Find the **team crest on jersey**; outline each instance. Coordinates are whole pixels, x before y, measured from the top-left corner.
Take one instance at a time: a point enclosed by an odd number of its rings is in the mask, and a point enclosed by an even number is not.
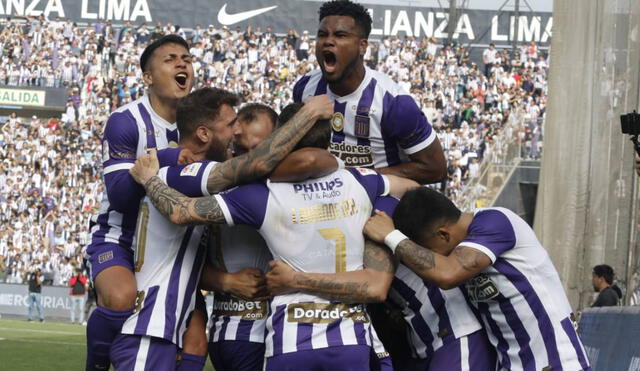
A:
[[[107,140],[104,140],[103,143],[103,154],[102,152],[103,158],[103,162],[105,162],[109,160],[110,159],[109,150],[109,145]]]
[[[465,285],[469,299],[473,302],[486,302],[491,300],[497,297],[500,293],[494,282],[485,274],[479,274],[466,282]]]
[[[361,115],[357,114],[355,117],[354,128],[354,132],[355,136],[360,137],[368,138],[370,133],[370,119],[368,115]]]
[[[181,176],[197,176],[199,170],[202,164],[202,163],[197,162],[186,166],[186,167],[181,170],[180,175]]]
[[[344,118],[343,114],[339,112],[335,112],[332,117],[331,120],[332,129],[335,131],[339,132],[343,130],[344,128]]]

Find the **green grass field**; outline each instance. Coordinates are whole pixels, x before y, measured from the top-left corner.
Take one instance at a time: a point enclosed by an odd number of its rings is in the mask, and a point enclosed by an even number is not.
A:
[[[12,319],[0,319],[0,371],[17,371],[48,370],[62,371],[71,370],[84,370],[86,347],[85,333],[86,327],[72,324],[57,322],[47,322],[43,323]],[[208,360],[205,370],[214,371],[212,366]]]

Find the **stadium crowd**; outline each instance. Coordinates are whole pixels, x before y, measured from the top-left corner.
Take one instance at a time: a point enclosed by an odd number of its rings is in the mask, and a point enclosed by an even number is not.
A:
[[[291,89],[296,79],[316,67],[313,40],[306,31],[289,30],[286,35],[275,35],[271,28],[234,29],[196,26],[187,33],[180,26],[157,23],[155,27],[126,25],[116,27],[109,22],[100,21],[88,27],[80,27],[67,20],[47,20],[42,17],[3,21],[0,25],[0,86],[67,87],[69,95],[66,111],[59,117],[45,118],[39,117],[21,118],[13,114],[0,127],[0,242],[0,281],[23,284],[27,273],[39,266],[47,284],[66,285],[75,268],[81,266],[83,250],[89,241],[88,219],[96,212],[103,185],[100,179],[102,127],[110,112],[144,94],[145,90],[139,66],[139,56],[150,41],[170,33],[179,34],[190,41],[197,87],[212,86],[228,89],[241,95],[244,101],[268,103],[277,111],[293,101]],[[472,60],[469,49],[458,45],[441,45],[433,38],[385,37],[379,43],[371,42],[365,58],[367,64],[388,74],[412,94],[437,132],[448,160],[448,178],[440,187],[454,200],[469,179],[479,176],[481,162],[505,139],[501,131],[510,113],[517,109],[523,112],[523,126],[507,135],[523,143],[523,157],[539,157],[542,138],[542,124],[546,103],[548,60],[535,44],[523,45],[515,55],[509,50],[486,49],[481,60]],[[484,70],[488,57],[492,67]]]

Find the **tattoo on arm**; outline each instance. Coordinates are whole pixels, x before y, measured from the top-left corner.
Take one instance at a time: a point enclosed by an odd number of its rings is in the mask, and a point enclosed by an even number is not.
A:
[[[208,178],[207,188],[210,193],[216,193],[235,185],[252,181],[268,175],[277,165],[295,146],[306,133],[316,120],[309,112],[303,108],[289,121],[283,126],[248,153],[216,165],[211,172]]]
[[[428,249],[417,244],[409,239],[406,239],[400,242],[396,250],[396,255],[406,264],[413,268],[417,268],[419,270],[427,270],[435,268],[435,257],[433,252]]]
[[[395,266],[393,258],[389,250],[385,247],[368,239],[365,242],[364,257],[363,255],[364,263],[364,267],[377,271],[394,274],[395,270]]]
[[[190,198],[171,188],[163,182],[156,175],[146,182],[144,186],[147,195],[151,200],[154,206],[166,217],[176,224],[199,223],[225,223],[225,218],[219,205],[213,196],[196,198]]]
[[[475,272],[482,268],[483,268],[482,259],[487,256],[479,251],[475,249],[467,247],[460,246],[455,248],[452,253],[462,268],[466,270],[466,271]]]
[[[341,282],[327,278],[318,278],[310,277],[304,274],[298,274],[296,277],[296,284],[304,291],[309,292],[329,300],[339,301],[345,303],[359,303],[371,301],[371,295],[369,292],[369,286],[368,282],[355,282],[351,281]]]

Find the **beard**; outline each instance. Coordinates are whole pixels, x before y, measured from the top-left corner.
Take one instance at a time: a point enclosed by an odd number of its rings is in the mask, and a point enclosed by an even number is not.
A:
[[[223,162],[227,160],[230,156],[229,157],[230,152],[228,148],[229,146],[224,143],[217,138],[214,137],[210,145],[207,150],[205,155],[207,160],[219,162]]]

